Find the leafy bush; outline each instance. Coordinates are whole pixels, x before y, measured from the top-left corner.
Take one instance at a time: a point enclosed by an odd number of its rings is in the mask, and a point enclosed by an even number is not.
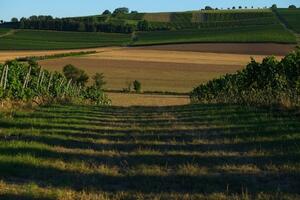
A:
[[[68,64],[63,68],[63,72],[66,78],[71,80],[79,86],[84,86],[87,82],[89,78],[87,74],[82,70],[77,68],[74,66],[70,64]]]
[[[133,87],[135,91],[135,92],[140,93],[142,89],[141,83],[139,81],[135,80],[133,83]]]
[[[295,106],[300,104],[300,48],[289,54],[279,62],[273,57],[267,57],[260,63],[256,62],[253,58],[243,71],[239,71],[235,74],[228,74],[220,78],[208,82],[199,86],[192,91],[190,95],[192,102],[197,103],[233,103],[244,104],[267,105],[278,105]]]

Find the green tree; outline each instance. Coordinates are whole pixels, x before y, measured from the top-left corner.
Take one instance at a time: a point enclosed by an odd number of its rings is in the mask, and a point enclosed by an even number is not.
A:
[[[104,81],[104,77],[103,73],[97,73],[93,76],[94,84],[94,85],[97,89],[102,90],[104,85],[107,83]]]
[[[101,14],[104,15],[110,15],[112,13],[108,10],[106,10]]]
[[[72,80],[72,81],[78,85],[85,86],[85,85],[88,81],[89,77],[88,76],[83,70],[79,69],[74,66],[70,64],[68,65],[67,65],[63,68],[63,72],[66,78],[70,80],[71,78]]]
[[[118,8],[114,10],[113,14],[115,15],[124,14],[128,14],[129,13],[129,9],[125,7],[120,7],[122,8]]]
[[[272,10],[277,9],[277,5],[275,4],[274,3],[271,7],[271,9],[274,9]]]
[[[11,22],[15,23],[18,22],[18,19],[14,17],[11,19]]]
[[[205,6],[205,10],[212,10],[214,9],[210,6]]]
[[[141,31],[148,31],[149,29],[149,25],[148,21],[144,20],[140,21],[139,21],[137,25],[138,30]]]
[[[298,8],[294,5],[291,5],[287,8],[291,9],[295,9]]]
[[[142,89],[141,83],[137,80],[136,79],[133,83],[133,87],[135,91],[135,92],[140,93]]]

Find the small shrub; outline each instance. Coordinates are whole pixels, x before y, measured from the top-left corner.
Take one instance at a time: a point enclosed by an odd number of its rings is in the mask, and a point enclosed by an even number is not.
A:
[[[89,78],[87,74],[82,70],[77,68],[74,66],[70,64],[68,65],[67,65],[63,68],[63,72],[66,78],[70,80],[78,85],[85,86]]]
[[[142,89],[141,83],[139,81],[135,80],[133,83],[133,87],[135,91],[135,92],[140,93]]]

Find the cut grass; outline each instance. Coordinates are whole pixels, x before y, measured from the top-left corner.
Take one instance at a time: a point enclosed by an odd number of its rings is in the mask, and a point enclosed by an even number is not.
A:
[[[38,108],[33,112],[12,112],[11,118],[0,118],[0,197],[4,199],[149,199],[266,199],[298,199],[300,184],[300,163],[299,158],[300,148],[300,126],[299,117],[295,112],[271,111],[262,109],[230,105],[188,105],[171,107],[131,107],[51,106]]]
[[[276,11],[279,16],[283,22],[287,25],[287,27],[298,33],[300,33],[300,9],[277,9]]]
[[[0,50],[34,50],[65,49],[88,48],[92,47],[113,46],[123,46],[130,42],[131,36],[126,34],[104,33],[73,32],[46,31],[26,30],[20,30],[14,34],[0,38]]]
[[[135,45],[146,45],[161,44],[184,43],[209,42],[243,42],[247,43],[264,42],[287,43],[296,43],[296,39],[294,35],[288,31],[284,29],[282,25],[276,24],[278,25],[255,26],[249,27],[244,27],[216,29],[183,30],[175,31],[146,32],[141,32],[137,34],[138,40],[132,44]]]

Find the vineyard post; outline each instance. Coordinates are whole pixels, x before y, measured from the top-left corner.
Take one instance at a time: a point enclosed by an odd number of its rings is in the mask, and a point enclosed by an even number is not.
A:
[[[0,87],[3,87],[4,78],[6,69],[6,64],[3,68],[1,79],[0,83]]]
[[[8,73],[8,71],[9,69],[7,64],[6,70],[4,82],[4,87],[3,87],[5,91],[7,85]]]
[[[22,90],[23,91],[26,87],[29,81],[31,71],[31,67],[30,67],[28,72],[25,78]]]
[[[52,77],[53,79],[53,75],[52,72],[49,79],[48,88],[47,86],[47,91],[49,91],[51,85]]]

